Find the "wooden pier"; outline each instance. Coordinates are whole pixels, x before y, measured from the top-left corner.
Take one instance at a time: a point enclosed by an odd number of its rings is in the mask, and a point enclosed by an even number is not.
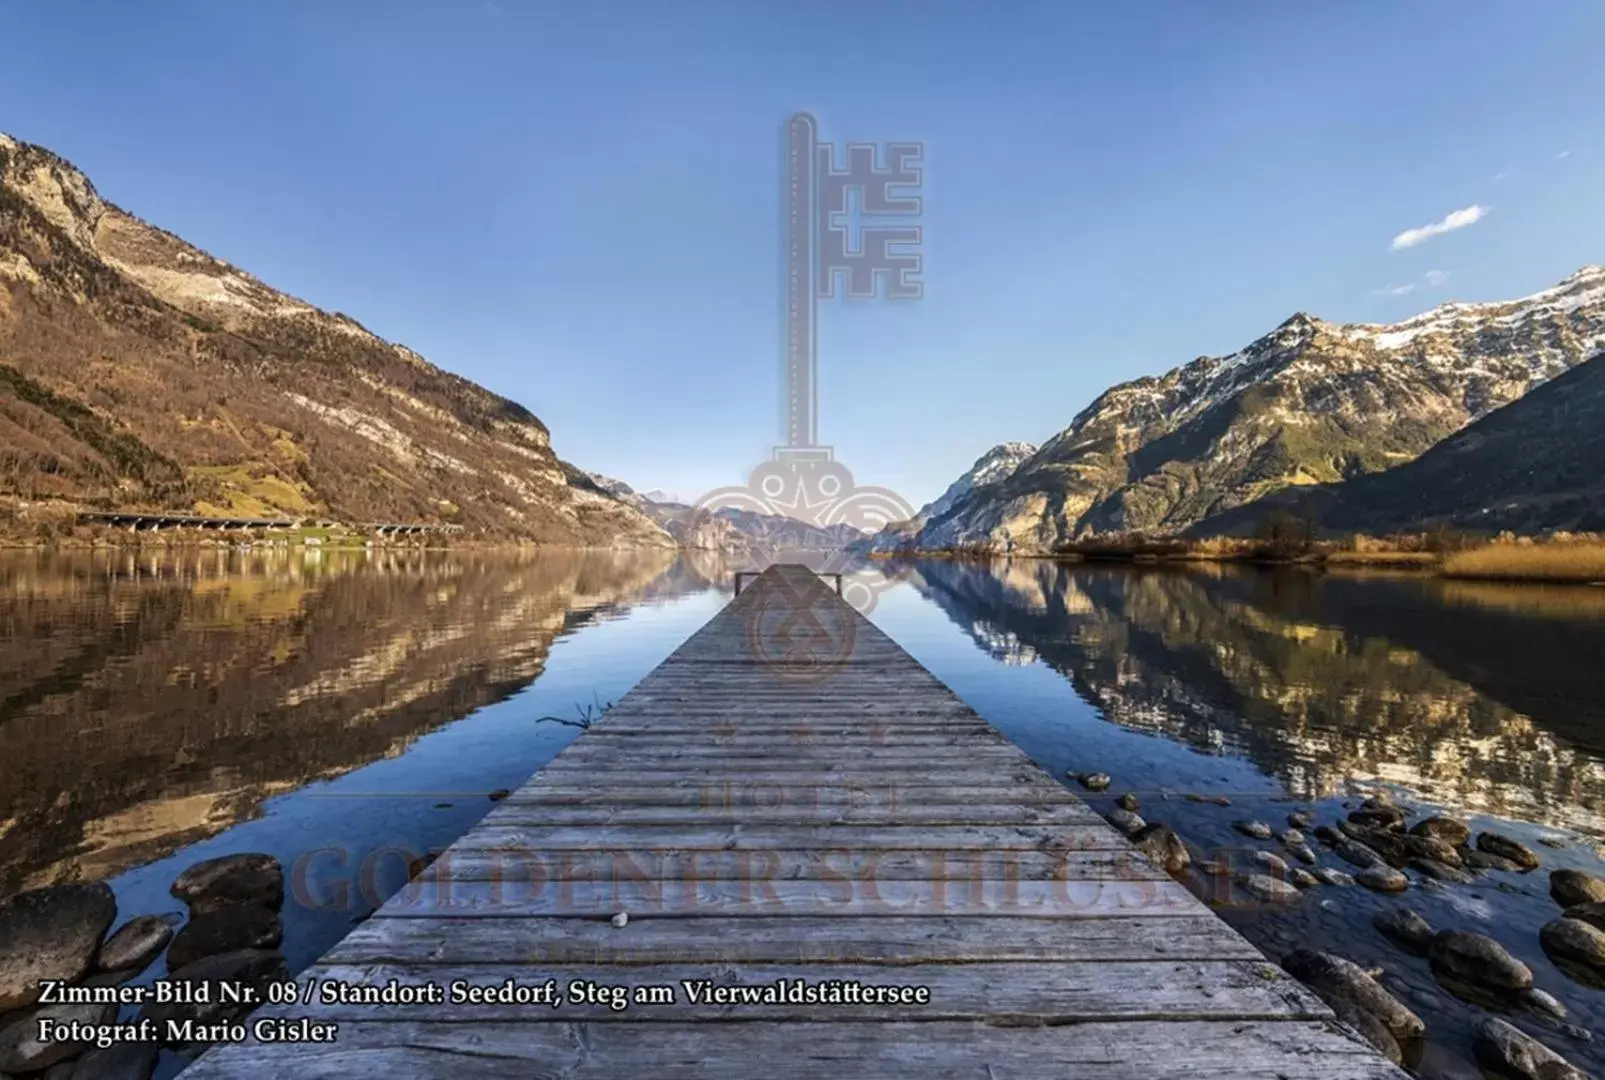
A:
[[[242,1043],[212,1049],[184,1074],[187,1080],[227,1077],[606,1078],[1119,1078],[1398,1078],[1405,1075],[1332,1019],[1333,1014],[981,718],[808,570],[780,565],[764,573],[615,706],[298,981],[442,988],[440,1003],[263,1005],[250,1019],[308,1016],[339,1025],[331,1043]],[[538,1000],[452,1001],[451,985],[499,988],[511,981]],[[772,997],[743,1002],[690,994],[697,987],[765,987],[780,982]],[[551,981],[559,1005],[537,999]]]

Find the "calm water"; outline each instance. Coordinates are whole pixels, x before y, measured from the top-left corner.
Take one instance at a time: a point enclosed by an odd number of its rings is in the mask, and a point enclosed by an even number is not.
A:
[[[592,554],[506,556],[205,552],[0,558],[0,894],[73,878],[110,880],[124,915],[178,909],[166,887],[188,863],[232,851],[271,851],[292,871],[284,948],[293,970],[312,962],[404,881],[411,859],[448,844],[490,809],[489,791],[518,786],[577,734],[576,727],[541,721],[615,700],[727,601],[731,568],[715,558]],[[1054,775],[1098,769],[1116,778],[1100,809],[1125,789],[1140,793],[1145,818],[1170,824],[1202,854],[1245,845],[1230,823],[1252,815],[1280,828],[1295,803],[1331,824],[1362,794],[1384,786],[1413,807],[1446,809],[1523,838],[1543,854],[1546,870],[1383,897],[1360,888],[1319,888],[1289,909],[1239,904],[1202,877],[1193,886],[1273,957],[1307,941],[1378,968],[1430,1025],[1422,1076],[1476,1076],[1464,1048],[1482,1007],[1459,1001],[1369,926],[1376,910],[1407,903],[1435,925],[1476,928],[1500,938],[1571,1011],[1571,1030],[1524,1014],[1508,1017],[1586,1067],[1605,1073],[1605,1049],[1579,1033],[1605,1027],[1605,993],[1573,983],[1538,948],[1538,927],[1557,914],[1544,871],[1569,865],[1605,874],[1597,849],[1605,839],[1605,589],[1473,586],[1406,577],[1081,568],[1031,561],[981,566],[942,562],[880,567],[857,580],[877,595],[871,617]],[[1230,808],[1188,801],[1185,794],[1227,795]]]

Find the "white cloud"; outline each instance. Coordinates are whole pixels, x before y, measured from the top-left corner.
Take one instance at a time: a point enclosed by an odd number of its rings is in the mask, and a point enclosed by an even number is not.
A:
[[[1422,284],[1413,282],[1391,287],[1371,290],[1370,295],[1375,296],[1400,297],[1409,295],[1417,291]],[[1439,269],[1427,270],[1423,276],[1422,281],[1426,286],[1435,288],[1444,285],[1450,277],[1449,272]]]
[[[1376,296],[1403,296],[1408,295],[1416,290],[1417,286],[1413,283],[1404,284],[1404,285],[1372,290],[1371,295]]]
[[[1442,220],[1425,226],[1409,229],[1397,235],[1391,243],[1390,250],[1398,250],[1415,246],[1433,237],[1467,227],[1479,221],[1490,212],[1490,208],[1480,205],[1474,205],[1451,213]]]
[[[1513,174],[1508,170],[1501,170],[1491,177],[1492,181],[1497,182],[1507,179]]]
[[[1571,156],[1573,150],[1567,149],[1556,155],[1556,160],[1563,160]]]
[[[1424,280],[1429,286],[1436,287],[1441,287],[1447,281],[1450,276],[1448,272],[1440,269],[1428,270],[1424,275]]]

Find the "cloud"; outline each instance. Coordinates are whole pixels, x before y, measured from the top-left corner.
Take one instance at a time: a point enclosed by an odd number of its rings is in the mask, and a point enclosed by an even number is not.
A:
[[[1568,149],[1561,152],[1556,155],[1556,160],[1563,160],[1571,156],[1572,150]]]
[[[1450,276],[1448,272],[1440,269],[1428,270],[1424,275],[1424,280],[1429,286],[1436,287],[1441,287],[1447,281]]]
[[[1422,284],[1413,282],[1385,288],[1371,290],[1370,295],[1375,296],[1400,297],[1409,295],[1417,291]],[[1439,269],[1433,269],[1427,271],[1423,276],[1422,281],[1426,286],[1435,288],[1440,287],[1446,283],[1449,277],[1449,272]]]
[[[1440,221],[1425,226],[1409,229],[1397,235],[1391,242],[1390,250],[1398,250],[1413,247],[1433,237],[1467,227],[1479,221],[1490,212],[1490,208],[1480,205],[1475,205],[1452,212]]]
[[[1416,290],[1417,285],[1412,283],[1380,289],[1371,290],[1371,295],[1376,296],[1391,296],[1395,297],[1408,295]]]
[[[1491,177],[1492,181],[1497,182],[1504,180],[1510,177],[1513,174],[1508,170],[1501,170]]]

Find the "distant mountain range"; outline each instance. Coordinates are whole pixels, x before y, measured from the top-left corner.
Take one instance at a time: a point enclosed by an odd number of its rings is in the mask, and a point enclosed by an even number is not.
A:
[[[843,523],[820,527],[783,515],[769,515],[731,508],[712,510],[668,499],[661,491],[639,494],[623,481],[588,472],[584,478],[598,490],[630,505],[662,527],[682,548],[758,556],[774,556],[789,550],[830,551],[859,546],[869,539],[862,531]]]
[[[1593,497],[1579,479],[1591,458],[1558,429],[1533,440],[1515,430],[1559,421],[1571,432],[1605,424],[1597,399],[1580,393],[1598,378],[1591,374],[1557,384],[1556,395],[1579,394],[1559,420],[1560,402],[1549,398],[1496,421],[1489,415],[1605,350],[1605,269],[1586,267],[1550,289],[1514,302],[1445,305],[1394,325],[1334,324],[1299,313],[1234,355],[1200,358],[1165,374],[1124,383],[1106,391],[1057,435],[1007,473],[966,485],[942,511],[883,531],[871,544],[877,550],[954,550],[1044,553],[1071,542],[1110,533],[1174,534],[1243,526],[1244,516],[1286,505],[1289,490],[1308,489],[1356,518],[1405,528],[1428,515],[1428,502],[1403,517],[1361,507],[1381,506],[1389,484],[1427,483],[1424,472],[1362,487],[1357,479],[1405,465],[1474,421],[1487,417],[1493,427],[1466,433],[1474,441],[1497,431],[1500,450],[1475,451],[1476,441],[1450,444],[1429,462],[1436,483],[1462,474],[1434,506],[1436,516],[1462,521],[1538,523],[1581,520],[1579,508]],[[1534,472],[1547,476],[1542,510],[1522,495]],[[1331,489],[1355,480],[1352,498]],[[1495,503],[1510,514],[1481,513]]]
[[[431,364],[411,349],[384,341],[344,315],[328,313],[279,291],[105,201],[81,172],[48,150],[0,135],[0,510],[13,515],[42,503],[76,507],[460,524],[482,537],[562,543],[671,547],[673,541],[653,520],[608,493],[570,483],[573,473],[553,453],[547,428],[523,407]]]

